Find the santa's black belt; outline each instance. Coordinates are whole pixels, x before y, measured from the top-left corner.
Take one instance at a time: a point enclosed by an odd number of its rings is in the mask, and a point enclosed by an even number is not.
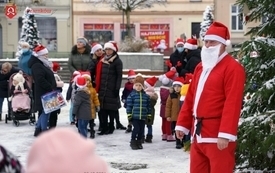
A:
[[[198,135],[200,135],[202,126],[202,121],[205,120],[219,119],[222,118],[218,116],[212,117],[206,117],[208,118],[202,117],[197,117],[193,116],[196,121],[197,119],[196,129],[195,133]]]

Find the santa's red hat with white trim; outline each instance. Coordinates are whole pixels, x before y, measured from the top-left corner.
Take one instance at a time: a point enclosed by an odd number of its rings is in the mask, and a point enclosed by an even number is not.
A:
[[[177,72],[175,70],[171,69],[171,70],[167,72],[163,75],[161,75],[160,74],[159,79],[162,83],[162,84],[166,85],[170,83],[169,82],[174,80],[177,75]]]
[[[173,83],[172,85],[178,85],[182,86],[183,85],[185,81],[183,77],[177,77]]]
[[[184,44],[184,48],[190,50],[194,50],[198,49],[197,39],[191,38],[192,39],[188,39],[186,43]]]
[[[145,80],[144,85],[147,87],[154,87],[158,79],[154,76]]]
[[[91,47],[92,47],[91,52],[91,54],[94,54],[97,50],[102,49],[103,49],[102,45],[97,43],[93,43]]]
[[[134,70],[130,69],[128,72],[128,76],[127,79],[134,79],[136,76],[136,74]]]
[[[34,48],[34,52],[39,56],[41,56],[47,54],[48,54],[48,52],[47,48],[42,45],[39,45]]]
[[[180,44],[184,45],[185,43],[183,42],[185,42],[182,38],[178,38],[176,41],[176,47]]]
[[[104,50],[108,48],[114,50],[112,51],[118,52],[118,48],[117,43],[113,41],[110,41],[104,44]]]
[[[76,86],[81,89],[86,87],[87,86],[87,82],[85,77],[81,76],[78,76],[76,79]]]
[[[211,24],[205,35],[204,40],[212,40],[220,42],[225,45],[227,45],[227,46],[231,44],[230,37],[229,29],[223,24],[219,22],[215,22]]]

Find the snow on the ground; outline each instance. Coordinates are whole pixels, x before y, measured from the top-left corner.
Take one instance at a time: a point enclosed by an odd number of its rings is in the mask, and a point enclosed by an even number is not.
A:
[[[112,173],[185,173],[189,173],[189,153],[175,148],[175,142],[167,142],[161,140],[161,119],[158,113],[160,109],[160,99],[155,107],[156,111],[155,121],[153,127],[153,143],[150,144],[146,143],[143,144],[144,150],[131,150],[129,145],[130,137],[130,133],[126,134],[124,130],[115,130],[113,135],[96,136],[95,141],[97,145],[97,153],[105,159],[110,165]],[[10,120],[7,125],[3,119],[0,123],[0,144],[4,146],[13,153],[18,156],[20,161],[25,165],[28,151],[32,143],[37,138],[33,137],[34,127],[28,124],[28,120],[20,122],[20,127],[14,127]],[[67,127],[76,128],[69,124],[69,104],[63,108],[58,118],[58,127]],[[131,164],[148,164],[147,168],[136,170],[122,170],[116,169],[119,165],[123,165],[128,168],[131,167]],[[120,108],[120,119],[123,125],[127,126],[127,116],[124,108]],[[3,109],[2,120],[7,111],[6,100],[3,105]],[[64,85],[63,95],[65,96],[68,85]],[[156,92],[159,93],[159,88],[156,88]],[[98,125],[98,120],[96,120],[96,124]],[[97,130],[98,126],[94,129]]]

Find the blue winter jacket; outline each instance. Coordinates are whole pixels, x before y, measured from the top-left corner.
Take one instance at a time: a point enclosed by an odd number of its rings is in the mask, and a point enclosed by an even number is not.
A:
[[[145,120],[147,120],[147,116],[151,114],[150,96],[146,94],[143,90],[139,92],[135,90],[133,90],[129,95],[127,98],[126,102],[127,104],[126,111],[128,115],[132,115],[132,119]]]
[[[22,53],[23,54],[19,57],[18,66],[22,71],[23,69],[24,74],[25,72],[26,74],[31,76],[31,70],[28,66],[28,62],[30,59],[32,55],[32,51],[30,49],[29,51]]]

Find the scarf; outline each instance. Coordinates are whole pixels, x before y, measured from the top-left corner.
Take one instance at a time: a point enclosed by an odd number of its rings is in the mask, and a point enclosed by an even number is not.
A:
[[[50,61],[44,56],[40,56],[36,57],[43,63],[43,65],[51,70],[53,65],[51,61]]]
[[[96,85],[95,89],[97,93],[98,93],[100,85],[101,79],[101,78],[102,62],[103,64],[102,60],[102,56],[101,59],[100,57],[96,66],[96,72],[95,81]]]

